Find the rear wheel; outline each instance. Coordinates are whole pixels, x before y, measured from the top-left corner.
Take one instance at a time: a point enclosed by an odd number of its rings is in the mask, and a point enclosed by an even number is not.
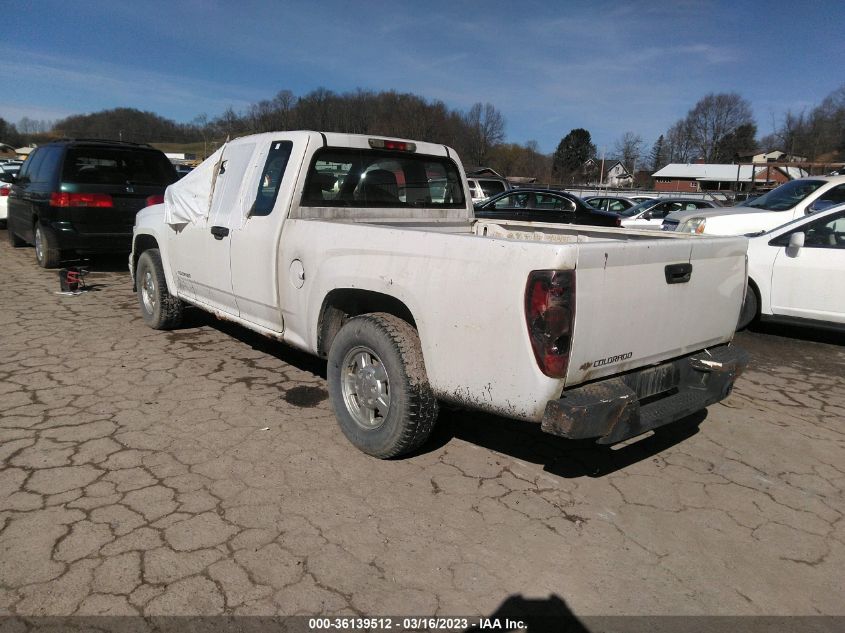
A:
[[[35,244],[35,253],[38,264],[43,268],[55,268],[59,266],[61,259],[61,252],[58,246],[58,241],[54,232],[50,229],[39,224],[35,226],[34,234]]]
[[[163,330],[176,328],[181,324],[183,313],[183,302],[170,294],[167,287],[159,250],[155,249],[148,249],[142,253],[138,261],[136,276],[136,283],[139,302],[143,318],[146,324],[152,328]]]
[[[753,287],[749,285],[741,311],[737,327],[737,331],[745,328],[755,320],[757,316],[759,303],[756,292]]]
[[[422,445],[429,436],[437,417],[438,405],[428,382],[417,332],[410,324],[390,314],[374,313],[353,318],[346,323],[333,340],[328,357],[328,383],[332,406],[342,431],[352,444],[365,453],[384,459],[408,453]]]

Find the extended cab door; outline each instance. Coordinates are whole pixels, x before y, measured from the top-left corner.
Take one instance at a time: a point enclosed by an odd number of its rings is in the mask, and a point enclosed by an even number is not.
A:
[[[794,252],[787,246],[791,232],[779,237],[773,245],[779,248],[773,266],[771,288],[771,304],[773,314],[840,323],[845,323],[845,294],[842,290],[845,273],[845,211],[802,226],[799,230],[805,233],[804,246]]]
[[[210,210],[207,218],[186,225],[173,236],[170,251],[174,265],[174,271],[180,296],[209,306],[233,315],[239,314],[233,290],[230,264],[231,230],[239,222],[237,204],[247,169],[255,147],[255,143],[235,143],[224,148],[215,181]]]
[[[279,298],[279,284],[302,284],[304,271],[279,267],[282,261],[289,261],[280,254],[288,249],[281,239],[282,227],[295,193],[296,180],[309,142],[300,135],[286,135],[282,133],[274,136],[272,141],[255,152],[255,158],[244,182],[244,191],[231,237],[231,275],[240,317],[274,332],[282,332],[284,326]]]

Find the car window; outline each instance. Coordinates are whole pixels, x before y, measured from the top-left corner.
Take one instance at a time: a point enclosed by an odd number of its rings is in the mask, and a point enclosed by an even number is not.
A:
[[[800,179],[788,182],[765,194],[748,202],[744,206],[775,211],[791,209],[827,182],[822,180],[810,180]]]
[[[839,185],[822,194],[813,204],[813,208],[817,211],[825,209],[838,204],[845,203],[845,185]]]
[[[464,192],[455,163],[447,158],[412,153],[370,150],[323,148],[317,152],[309,169],[301,202],[302,206],[403,207],[461,208],[465,206]]]
[[[588,204],[592,207],[596,209],[603,210],[606,208],[607,199],[603,198],[593,198],[588,201]]]
[[[650,211],[651,219],[662,219],[671,212],[678,209],[680,205],[676,202],[664,202],[657,205]]]
[[[35,169],[31,182],[36,183],[52,183],[57,177],[62,155],[62,148],[58,147],[47,147],[43,149],[43,159]]]
[[[253,216],[265,216],[270,214],[275,204],[280,189],[280,185],[294,144],[290,141],[277,141],[272,143],[259,181],[257,194],[252,212]]]
[[[518,209],[527,208],[529,195],[528,193],[518,193],[505,196],[495,201],[494,208],[499,209]]]
[[[117,147],[91,147],[79,146],[68,148],[62,173],[62,182],[72,184],[126,184],[166,186],[176,181],[177,177],[174,167],[162,152],[152,150]]]
[[[694,208],[700,209],[707,208],[712,208],[711,204],[707,202],[699,201],[701,202],[695,202],[694,204]]]
[[[804,246],[814,248],[841,249],[845,249],[845,212],[823,219],[805,226],[804,230],[805,236]]]
[[[536,193],[534,203],[535,208],[545,210],[565,210],[569,211],[574,210],[574,203],[565,198],[541,193]]]
[[[485,197],[490,197],[503,192],[506,190],[505,184],[500,181],[490,180],[479,180],[478,182],[483,192]]]
[[[623,211],[627,208],[625,204],[618,200],[611,200],[608,205],[606,210],[617,213]]]
[[[26,177],[31,183],[44,157],[46,148],[36,148],[30,155],[25,162],[20,175]]]

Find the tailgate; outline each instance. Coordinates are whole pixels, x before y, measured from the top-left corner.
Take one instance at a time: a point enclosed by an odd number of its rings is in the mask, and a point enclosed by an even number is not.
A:
[[[103,191],[111,196],[113,206],[104,208],[90,207],[71,207],[70,212],[70,218],[77,231],[82,234],[110,234],[119,233],[132,234],[136,214],[147,205],[146,201],[148,196],[163,193],[163,187],[145,187],[138,186],[131,192],[121,191],[117,192],[113,188]],[[87,189],[96,189],[91,186]]]
[[[659,239],[630,242],[580,242],[576,271],[576,303],[575,326],[566,383],[567,387],[598,378],[653,364],[731,340],[738,320],[745,284],[747,239],[743,237],[688,238],[684,239]]]

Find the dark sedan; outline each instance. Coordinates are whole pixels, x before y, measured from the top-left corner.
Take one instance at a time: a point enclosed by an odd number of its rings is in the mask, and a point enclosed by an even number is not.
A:
[[[561,191],[544,189],[519,189],[502,193],[491,198],[474,208],[476,218],[496,220],[517,220],[613,227],[622,225],[620,215],[594,209],[575,196]]]

